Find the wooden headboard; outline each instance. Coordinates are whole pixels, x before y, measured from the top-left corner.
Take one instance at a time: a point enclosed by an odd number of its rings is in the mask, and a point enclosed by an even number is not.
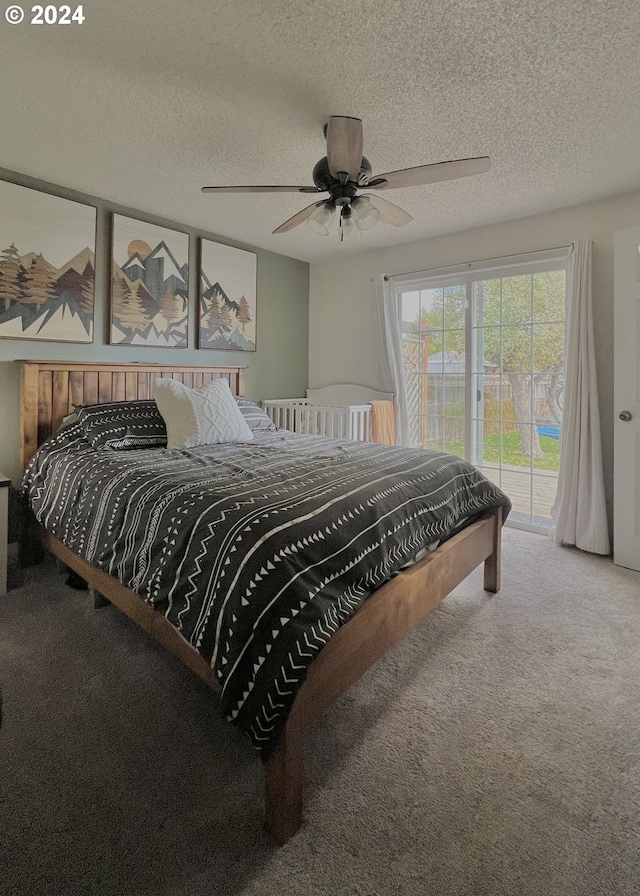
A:
[[[21,461],[23,471],[40,444],[57,430],[64,417],[72,413],[75,405],[102,403],[117,401],[147,399],[152,397],[153,381],[159,377],[176,379],[188,386],[197,388],[214,379],[222,377],[228,380],[232,394],[245,395],[244,367],[214,367],[136,363],[42,361],[20,360],[21,376]]]

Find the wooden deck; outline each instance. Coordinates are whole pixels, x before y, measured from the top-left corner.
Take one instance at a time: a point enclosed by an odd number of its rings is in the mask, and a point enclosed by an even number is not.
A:
[[[487,463],[480,468],[485,475],[505,492],[512,501],[514,517],[522,522],[528,521],[532,524],[545,528],[551,527],[551,511],[556,495],[558,476],[556,472],[537,471],[531,476],[530,471],[524,468],[503,466],[501,472],[498,465]]]

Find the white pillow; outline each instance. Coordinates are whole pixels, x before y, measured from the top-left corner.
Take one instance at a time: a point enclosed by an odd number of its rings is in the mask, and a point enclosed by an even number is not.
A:
[[[158,378],[154,384],[154,398],[167,428],[167,448],[187,448],[208,444],[253,440],[253,435],[232,395],[227,380],[219,378],[198,389],[192,389],[173,379]]]

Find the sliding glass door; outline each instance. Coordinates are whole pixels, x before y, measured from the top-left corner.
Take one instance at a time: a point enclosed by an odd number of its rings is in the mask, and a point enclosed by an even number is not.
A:
[[[564,355],[565,261],[549,260],[492,270],[431,276],[397,282],[398,304],[402,327],[403,358],[409,409],[411,445],[459,454],[476,465],[511,497],[514,507],[511,521],[538,530],[549,528],[557,481],[563,388]]]

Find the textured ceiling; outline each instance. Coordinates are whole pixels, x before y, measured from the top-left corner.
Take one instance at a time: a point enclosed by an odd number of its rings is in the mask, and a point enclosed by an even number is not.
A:
[[[378,248],[575,205],[640,188],[640,102],[638,52],[640,3],[630,0],[320,0],[88,0],[83,25],[39,25],[21,24],[0,23],[2,104],[0,123],[0,162],[4,167],[241,241],[309,261]],[[303,194],[204,195],[199,187],[211,184],[310,184],[313,164],[326,153],[322,127],[329,115],[352,115],[364,120],[364,150],[376,173],[456,158],[489,154],[493,163],[489,173],[446,183],[385,192],[383,197],[405,208],[416,220],[400,229],[381,224],[341,245],[336,232],[321,238],[304,225],[274,237],[272,230],[310,202]]]

